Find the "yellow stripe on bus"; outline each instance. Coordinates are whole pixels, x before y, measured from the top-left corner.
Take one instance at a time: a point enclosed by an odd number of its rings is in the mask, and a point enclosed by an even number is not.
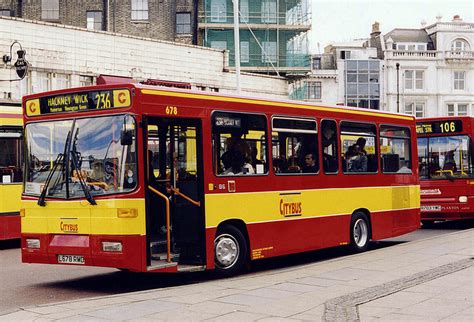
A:
[[[42,207],[37,205],[36,201],[23,201],[22,204],[25,209],[25,217],[22,217],[22,233],[77,234],[118,235],[145,235],[146,231],[145,220],[145,199],[110,199],[108,200],[97,200],[97,206],[90,205],[86,200],[74,201],[62,201],[56,200],[46,201],[46,206]],[[138,210],[138,214],[136,218],[118,218],[116,210],[120,208],[134,208]]]
[[[206,195],[206,227],[215,227],[224,220],[241,218],[247,224],[259,222],[264,222],[328,216],[344,214],[350,214],[355,210],[361,208],[368,209],[371,213],[396,210],[420,208],[420,188],[416,185],[412,186],[350,188],[344,189],[325,189],[279,192],[243,193],[210,194]]]
[[[20,202],[22,189],[22,183],[13,183],[11,184],[0,184],[0,213],[19,212],[21,206]]]
[[[325,107],[321,107],[310,105],[296,104],[273,101],[268,101],[253,99],[230,97],[213,96],[209,95],[175,92],[170,92],[157,90],[141,89],[142,93],[153,95],[177,97],[189,98],[213,101],[240,103],[249,104],[255,104],[267,106],[280,107],[294,108],[315,110],[322,111],[327,111],[339,113],[346,113],[350,114],[374,116],[388,118],[408,120],[413,121],[414,117],[410,116],[380,113],[381,112],[370,112],[341,108]]]

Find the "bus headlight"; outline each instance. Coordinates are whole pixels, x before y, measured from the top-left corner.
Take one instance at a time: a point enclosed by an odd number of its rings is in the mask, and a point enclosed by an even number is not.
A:
[[[460,196],[459,198],[459,202],[462,203],[467,203],[468,199],[467,196]]]
[[[107,252],[122,252],[122,244],[121,242],[117,242],[103,241],[102,244],[102,251]]]
[[[34,249],[39,249],[40,247],[40,240],[38,239],[26,239],[26,244],[27,248]]]

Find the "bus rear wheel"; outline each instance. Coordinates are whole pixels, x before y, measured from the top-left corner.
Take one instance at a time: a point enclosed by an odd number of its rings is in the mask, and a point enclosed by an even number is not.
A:
[[[218,229],[214,243],[215,265],[217,275],[226,276],[231,276],[241,272],[247,262],[247,258],[248,248],[246,240],[244,236],[240,230],[233,226],[225,226],[222,228]]]
[[[352,251],[357,253],[366,251],[368,247],[370,240],[370,226],[369,221],[365,213],[357,212],[353,214],[351,221],[350,236],[350,247]]]

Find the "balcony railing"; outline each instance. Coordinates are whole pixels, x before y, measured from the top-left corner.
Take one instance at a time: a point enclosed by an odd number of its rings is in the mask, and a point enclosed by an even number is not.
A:
[[[392,57],[396,57],[399,58],[403,57],[414,58],[437,58],[438,51],[407,51],[397,50],[395,51],[391,51],[392,53]]]
[[[311,26],[311,14],[309,13],[292,14],[280,13],[266,13],[256,12],[254,13],[250,13],[240,18],[240,24],[259,24],[278,25],[301,26]],[[233,24],[234,21],[232,12],[200,12],[198,18],[200,24]]]
[[[259,68],[265,67],[271,70],[274,67],[279,70],[287,68],[293,70],[298,69],[302,69],[310,71],[310,60],[311,56],[308,54],[286,53],[287,54],[273,55],[269,54],[266,58],[263,54],[251,54],[247,56],[241,56],[241,67],[244,69],[250,70],[254,67]],[[232,49],[229,53],[229,67],[235,67],[234,51]]]
[[[474,51],[463,51],[453,50],[451,51],[445,51],[446,59],[467,60],[474,60]]]

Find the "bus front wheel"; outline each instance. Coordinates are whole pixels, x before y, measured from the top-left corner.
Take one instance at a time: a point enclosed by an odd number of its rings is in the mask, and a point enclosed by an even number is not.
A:
[[[233,226],[225,226],[222,228],[218,229],[214,243],[214,249],[216,273],[222,276],[231,276],[236,274],[243,269],[247,261],[248,248],[245,237],[240,230]]]
[[[350,246],[352,251],[357,252],[362,252],[367,250],[369,244],[370,238],[370,226],[369,221],[365,213],[357,212],[353,214],[351,221],[350,235],[351,239]]]

